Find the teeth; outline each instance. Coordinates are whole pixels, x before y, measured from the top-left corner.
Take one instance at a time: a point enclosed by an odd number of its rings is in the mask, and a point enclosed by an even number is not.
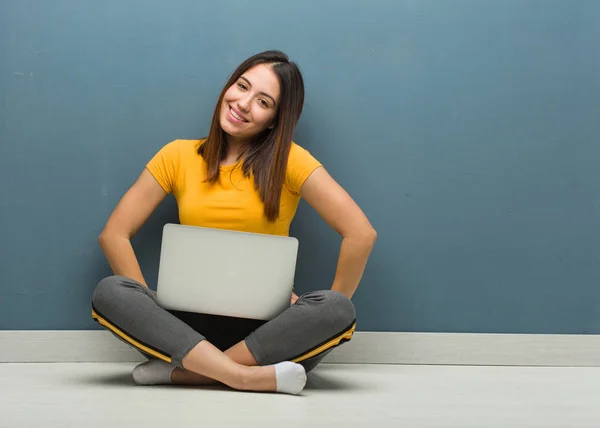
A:
[[[244,119],[237,114],[236,113],[233,109],[230,108],[230,110],[233,116],[237,119],[241,121],[245,121]]]

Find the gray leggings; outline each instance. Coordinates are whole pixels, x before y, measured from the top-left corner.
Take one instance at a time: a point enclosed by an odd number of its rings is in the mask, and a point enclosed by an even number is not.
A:
[[[151,360],[156,358],[181,367],[183,358],[202,340],[208,340],[223,352],[243,339],[259,365],[269,365],[284,361],[292,361],[303,365],[307,372],[311,370],[335,347],[351,339],[356,325],[354,305],[343,293],[328,290],[306,293],[280,315],[269,321],[254,320],[167,310],[158,306],[155,293],[135,280],[121,276],[111,276],[100,281],[92,296],[92,317],[116,336]]]

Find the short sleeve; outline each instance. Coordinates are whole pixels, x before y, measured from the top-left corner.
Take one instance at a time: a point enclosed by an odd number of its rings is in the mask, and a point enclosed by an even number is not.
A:
[[[291,192],[298,195],[302,186],[306,180],[312,173],[316,169],[323,165],[311,155],[309,151],[292,142],[289,155],[285,181],[286,185]]]
[[[181,140],[176,140],[162,147],[147,164],[146,167],[153,176],[167,193],[171,193],[175,191],[176,182],[177,182],[176,178],[179,167],[181,156],[180,157]]]

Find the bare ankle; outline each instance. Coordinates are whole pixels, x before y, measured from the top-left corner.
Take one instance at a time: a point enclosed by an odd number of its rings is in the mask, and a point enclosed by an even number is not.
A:
[[[232,387],[239,390],[246,391],[252,390],[255,383],[255,374],[253,368],[249,367],[243,367],[235,377],[235,385],[232,385]]]
[[[173,384],[178,384],[182,383],[181,381],[186,378],[185,371],[179,367],[175,367],[171,373],[171,379],[170,379]]]
[[[239,376],[240,382],[240,390],[249,391],[275,391],[277,386],[276,381],[274,368],[270,367],[258,367],[246,367]]]
[[[209,378],[179,367],[176,367],[171,374],[171,383],[178,385],[210,385],[218,382],[213,379]]]

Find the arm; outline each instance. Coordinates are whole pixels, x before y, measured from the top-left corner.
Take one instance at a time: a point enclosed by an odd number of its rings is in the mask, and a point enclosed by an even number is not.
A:
[[[330,176],[324,168],[317,168],[305,181],[300,191],[301,196],[311,205],[328,224],[343,237],[339,258],[332,290],[340,292],[351,298],[359,284],[365,269],[367,261],[378,235],[362,211],[343,188]]]
[[[99,242],[107,260],[115,275],[121,275],[134,279],[147,286],[131,244],[130,240],[150,216],[167,194],[146,168],[136,182],[125,194],[109,218],[99,238]]]

